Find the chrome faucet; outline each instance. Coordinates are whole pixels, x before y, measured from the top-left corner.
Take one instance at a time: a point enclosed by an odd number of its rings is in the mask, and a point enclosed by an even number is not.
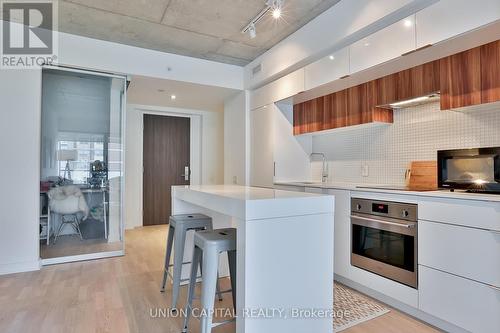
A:
[[[310,158],[312,161],[313,156],[321,156],[322,158],[322,183],[326,183],[328,179],[328,172],[326,160],[326,157],[324,153],[314,152],[310,154]]]

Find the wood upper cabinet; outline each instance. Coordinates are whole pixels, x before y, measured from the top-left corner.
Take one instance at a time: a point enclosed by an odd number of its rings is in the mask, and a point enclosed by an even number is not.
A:
[[[370,105],[375,106],[382,106],[397,102],[423,96],[440,91],[439,82],[439,61],[434,61],[422,65],[393,74],[368,82],[369,100]]]
[[[397,101],[397,93],[398,77],[397,73],[396,73],[368,82],[369,105],[375,106],[386,105]]]
[[[414,67],[410,69],[410,73],[413,97],[418,97],[436,93],[440,91],[440,60],[429,62],[419,66]]]
[[[446,110],[481,104],[481,48],[477,47],[472,49],[453,55],[440,59],[440,80],[441,102],[441,110]]]
[[[356,86],[347,89],[347,126],[359,125],[364,123],[371,122],[372,118],[370,114],[368,99],[368,83],[367,83]]]
[[[319,131],[323,129],[324,119],[323,113],[324,105],[323,101],[325,97],[321,97],[294,105],[294,135],[296,135],[313,132]]]
[[[299,134],[375,122],[385,122],[389,123],[393,121],[393,111],[389,109],[389,104],[441,92],[441,110],[447,110],[500,101],[500,40],[491,43],[389,75],[337,92],[299,104],[294,106],[294,134]]]
[[[488,103],[500,101],[500,40],[481,46],[480,50],[481,56],[481,103]]]
[[[347,126],[347,115],[348,111],[347,94],[347,90],[343,90],[325,96],[323,101],[324,105],[323,124],[323,130],[338,128]]]
[[[305,123],[304,114],[304,103],[298,103],[293,106],[293,134],[295,135],[299,135],[305,133],[304,130],[304,121]]]

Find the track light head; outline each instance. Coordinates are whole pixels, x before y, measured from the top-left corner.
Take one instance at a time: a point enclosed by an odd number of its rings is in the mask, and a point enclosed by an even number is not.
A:
[[[256,28],[254,23],[253,23],[249,26],[248,31],[249,35],[251,39],[254,39],[256,36]]]

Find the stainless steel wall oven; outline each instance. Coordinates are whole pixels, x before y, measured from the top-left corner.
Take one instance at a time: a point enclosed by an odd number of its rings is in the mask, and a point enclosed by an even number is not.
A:
[[[415,288],[418,286],[417,259],[417,205],[411,204],[352,198],[351,203],[351,264],[355,266]]]

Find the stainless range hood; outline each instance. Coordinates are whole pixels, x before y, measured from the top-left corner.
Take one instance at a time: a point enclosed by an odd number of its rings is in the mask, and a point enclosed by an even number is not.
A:
[[[440,94],[438,93],[435,93],[428,95],[397,102],[393,103],[383,106],[384,107],[392,109],[401,109],[425,104],[432,103],[436,102],[440,100]]]

